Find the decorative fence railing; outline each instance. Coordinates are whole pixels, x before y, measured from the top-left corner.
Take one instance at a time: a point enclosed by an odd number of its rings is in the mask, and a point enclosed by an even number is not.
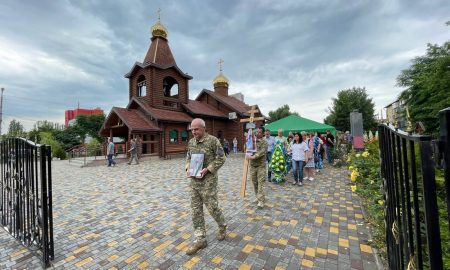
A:
[[[1,171],[0,194],[0,222],[2,227],[31,251],[35,251],[42,256],[42,262],[44,267],[50,267],[50,262],[54,257],[53,229],[52,198],[51,146],[39,145],[21,138],[8,138],[0,143],[0,163]]]
[[[378,126],[381,155],[381,172],[383,180],[385,199],[385,214],[386,236],[389,269],[443,269],[443,253],[441,239],[441,230],[450,228],[441,228],[439,220],[439,207],[446,208],[447,222],[449,218],[450,174],[449,170],[450,160],[450,107],[440,112],[440,126],[441,138],[436,142],[439,147],[435,147],[438,151],[433,152],[431,136],[411,135],[384,125]],[[437,190],[435,172],[435,159],[437,155],[443,158],[440,161],[444,168],[445,190]],[[441,194],[445,192],[445,201],[438,206],[437,191]]]

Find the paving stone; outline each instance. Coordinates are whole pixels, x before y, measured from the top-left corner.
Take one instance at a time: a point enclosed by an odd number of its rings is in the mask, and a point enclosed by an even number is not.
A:
[[[188,188],[188,182],[184,177],[184,159],[160,160],[155,157],[136,166],[121,166],[110,168],[104,166],[80,168],[72,167],[65,161],[52,162],[55,258],[53,262],[54,269],[157,269],[236,269],[248,267],[252,269],[295,269],[310,267],[314,269],[377,269],[374,252],[367,244],[369,232],[366,226],[356,225],[364,222],[359,198],[351,192],[347,172],[343,169],[328,167],[318,174],[313,182],[307,181],[302,188],[286,184],[266,184],[267,208],[259,209],[251,202],[255,195],[250,184],[247,190],[247,198],[239,198],[240,181],[242,173],[243,155],[230,156],[219,172],[219,203],[223,210],[228,224],[228,235],[224,242],[216,241],[217,225],[205,210],[208,247],[192,257],[185,255],[186,248],[193,242],[193,235]],[[42,269],[39,255],[23,247],[4,230],[0,230],[0,269]],[[16,256],[11,255],[22,249],[23,253]],[[293,181],[290,174],[286,179]]]

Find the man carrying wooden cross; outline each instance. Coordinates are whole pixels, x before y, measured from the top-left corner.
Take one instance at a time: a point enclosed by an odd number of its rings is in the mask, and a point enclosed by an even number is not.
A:
[[[264,185],[265,185],[267,167],[266,169],[266,164],[267,146],[268,148],[267,142],[264,138],[264,127],[259,127],[256,131],[256,152],[252,155],[246,155],[246,158],[250,160],[250,172],[256,198],[257,206],[259,208],[263,208],[265,203]]]

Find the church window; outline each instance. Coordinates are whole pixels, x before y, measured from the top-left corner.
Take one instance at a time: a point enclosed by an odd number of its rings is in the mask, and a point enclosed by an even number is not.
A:
[[[170,143],[174,143],[178,142],[178,130],[172,129],[174,130],[170,130],[169,135],[169,137]]]
[[[165,77],[163,81],[163,88],[164,96],[167,97],[173,97],[177,98],[179,93],[178,82],[172,77]]]
[[[145,76],[141,75],[142,76],[139,76],[137,85],[138,91],[138,96],[146,96],[147,93],[146,88],[146,81]]]
[[[186,130],[184,130],[181,135],[182,139],[183,142],[187,142],[188,140],[188,131]]]

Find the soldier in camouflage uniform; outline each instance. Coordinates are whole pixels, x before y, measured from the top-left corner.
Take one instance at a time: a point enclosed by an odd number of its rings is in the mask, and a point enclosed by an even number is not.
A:
[[[218,170],[224,163],[226,159],[224,152],[219,140],[215,137],[210,135],[205,132],[205,122],[201,119],[197,118],[192,121],[191,128],[194,137],[189,141],[187,154],[186,167],[187,177],[190,178],[190,190],[192,218],[194,229],[195,240],[193,244],[186,252],[187,255],[192,255],[196,253],[207,246],[205,224],[203,208],[203,203],[211,215],[217,223],[219,228],[217,239],[220,241],[224,240],[226,235],[226,225],[224,215],[218,205],[217,191],[218,179]],[[190,169],[191,156],[195,154],[204,154],[203,166],[200,177],[194,177],[190,176]]]
[[[251,156],[246,156],[246,158],[250,160],[250,171],[256,197],[257,205],[258,208],[263,208],[265,201],[264,188],[266,176],[266,158],[268,145],[266,140],[263,138],[264,134],[264,127],[259,127],[256,132],[256,148],[257,152]]]

